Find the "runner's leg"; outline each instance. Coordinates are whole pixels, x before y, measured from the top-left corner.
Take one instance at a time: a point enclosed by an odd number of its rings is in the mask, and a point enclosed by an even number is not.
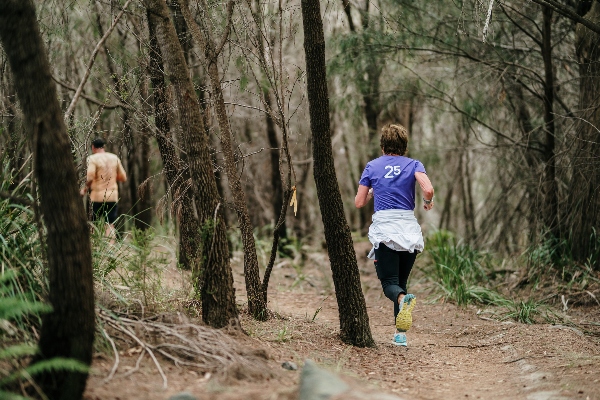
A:
[[[378,249],[375,249],[375,255],[376,259],[375,264],[377,275],[381,283],[384,294],[388,298],[394,303],[394,317],[398,314],[399,310],[398,303],[398,298],[400,294],[404,294],[407,292],[399,285],[400,281],[399,274],[400,270],[399,265],[400,260],[399,256],[399,252],[390,249],[381,242]]]

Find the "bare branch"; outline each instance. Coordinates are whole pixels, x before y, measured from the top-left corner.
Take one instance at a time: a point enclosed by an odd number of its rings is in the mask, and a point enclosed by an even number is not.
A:
[[[235,4],[233,0],[230,0],[227,5],[227,24],[220,43],[218,45],[213,55],[214,59],[209,61],[216,62],[216,59],[220,54],[228,39],[231,30],[232,20],[233,9]]]
[[[133,107],[127,104],[123,103],[111,104],[107,104],[97,99],[87,95],[81,92],[80,96],[86,100],[97,105],[101,106],[105,109],[126,108],[131,110],[135,110]],[[66,83],[61,81],[52,75],[52,78],[56,83],[65,88],[72,91],[76,91],[78,89],[72,86],[71,86]]]
[[[599,25],[588,20],[579,15],[575,10],[554,0],[531,0],[534,2],[542,6],[545,6],[551,8],[560,14],[572,20],[585,26],[589,29],[598,34],[600,34],[600,25]]]
[[[105,41],[110,35],[116,26],[118,22],[121,17],[125,12],[126,8],[128,7],[132,0],[127,0],[121,11],[115,18],[112,23],[110,27],[100,40],[96,45],[90,57],[85,74],[76,90],[75,94],[64,116],[65,120],[68,120],[72,115],[77,102],[82,93],[84,85],[85,85],[90,75],[92,66],[93,66],[96,57],[101,47]]]

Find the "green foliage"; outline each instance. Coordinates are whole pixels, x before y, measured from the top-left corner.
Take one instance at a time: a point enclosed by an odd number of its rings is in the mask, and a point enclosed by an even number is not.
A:
[[[488,277],[494,275],[494,261],[489,254],[476,250],[469,246],[456,240],[452,233],[445,231],[437,231],[427,238],[427,252],[433,260],[433,265],[427,268],[426,272],[442,291],[442,296],[462,306],[470,304],[492,305],[501,308],[496,312],[502,320],[510,319],[521,323],[532,324],[544,321],[551,321],[557,319],[552,317],[553,313],[547,306],[533,298],[521,299],[511,299],[507,298],[493,288],[493,284]],[[546,260],[551,255],[552,250],[544,247],[536,249],[535,256],[537,261]]]
[[[513,319],[519,322],[527,324],[532,324],[536,323],[536,317],[542,315],[542,304],[532,299],[529,299],[525,301],[520,301],[508,302],[506,305],[509,311],[504,315],[504,319]]]
[[[61,358],[55,358],[48,360],[43,360],[27,365],[31,357],[37,354],[39,348],[20,331],[13,329],[4,329],[0,334],[3,343],[16,343],[0,349],[0,398],[7,399],[21,399],[25,397],[10,392],[18,381],[24,382],[30,381],[32,377],[44,372],[63,371],[88,372],[88,366],[77,360]],[[40,302],[27,300],[25,296],[14,296],[19,291],[14,288],[18,282],[15,271],[9,268],[0,277],[0,322],[4,322],[3,327],[10,327],[10,321],[25,320],[26,316],[30,314],[38,316],[42,313],[52,310],[49,306]]]
[[[561,286],[568,288],[576,287],[580,290],[585,290],[592,283],[600,283],[597,273],[594,269],[600,260],[600,237],[594,229],[590,238],[591,247],[588,258],[585,263],[576,262],[571,252],[571,244],[568,239],[558,240],[548,235],[543,235],[544,239],[528,248],[524,253],[528,266],[528,280],[535,285],[546,279],[554,277],[558,277],[561,282]]]
[[[156,235],[153,228],[142,230],[134,228],[120,240],[104,236],[105,229],[104,222],[99,221],[92,232],[92,260],[95,281],[101,284],[102,291],[107,291],[119,304],[128,305],[132,302],[141,302],[145,308],[155,309],[162,307],[163,294],[162,285],[162,271],[168,263],[166,257],[154,249]]]
[[[452,234],[446,231],[437,231],[427,239],[427,250],[433,261],[427,271],[429,275],[442,290],[446,298],[454,301],[459,305],[463,306],[473,302],[489,303],[496,304],[499,300],[499,295],[481,285],[488,282],[487,273],[493,269],[492,257],[488,254],[478,251],[463,243],[458,243]]]
[[[0,321],[12,320],[23,334],[27,333],[32,324],[40,325],[39,312],[44,311],[44,307],[39,301],[47,295],[47,281],[44,272],[45,268],[42,255],[43,249],[39,237],[39,233],[42,228],[37,224],[34,213],[30,208],[9,199],[0,198],[0,272],[0,292],[4,306],[0,311]],[[7,192],[12,196],[24,202],[34,202],[33,198],[28,192],[30,180],[27,176],[19,182],[16,181],[16,171],[11,171],[7,162],[3,162],[0,172],[0,191]]]

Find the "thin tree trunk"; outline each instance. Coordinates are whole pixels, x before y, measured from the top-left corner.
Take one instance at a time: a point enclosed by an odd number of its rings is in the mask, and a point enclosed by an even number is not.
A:
[[[134,131],[132,125],[131,111],[124,106],[122,118],[123,123],[122,132],[122,137],[126,152],[126,156],[121,158],[125,161],[124,166],[127,171],[128,179],[124,185],[128,188],[121,192],[119,207],[122,211],[137,218],[140,211],[138,195],[139,178],[138,175],[138,161],[136,149],[136,140]],[[111,57],[106,41],[102,41],[102,47],[106,60],[106,64],[113,82],[116,96],[122,104],[126,104],[126,101],[121,94],[131,92],[124,80],[120,77]],[[102,13],[97,2],[95,2],[96,20],[100,35],[105,36],[101,18]],[[121,41],[124,42],[123,35],[119,34]],[[137,228],[139,223],[135,223]]]
[[[558,187],[556,179],[555,152],[555,129],[553,105],[554,99],[554,77],[552,57],[552,43],[551,39],[552,29],[552,18],[553,10],[549,7],[543,7],[542,51],[542,55],[544,64],[545,79],[544,86],[544,124],[545,130],[544,163],[544,173],[542,186],[543,198],[542,218],[546,227],[554,238],[559,238],[559,230]]]
[[[272,206],[274,218],[274,225],[277,224],[282,208],[284,199],[283,187],[280,169],[280,146],[274,122],[270,114],[266,112],[266,118],[267,136],[270,148],[271,174],[272,202]],[[277,231],[279,238],[279,251],[286,251],[282,246],[286,244],[287,232],[285,218]],[[271,97],[269,91],[263,91],[264,98],[268,109],[271,109]]]
[[[469,237],[469,242],[473,243],[475,239],[477,231],[476,229],[475,212],[472,190],[472,182],[470,168],[471,164],[470,162],[469,151],[467,147],[464,152],[465,161],[464,166],[465,187],[466,199],[466,208],[468,212],[465,216],[468,225],[471,233]],[[466,147],[468,144],[468,138],[465,145]]]
[[[463,147],[459,154],[458,179],[458,183],[460,188],[460,192],[461,199],[460,203],[463,209],[465,236],[469,244],[472,244],[472,238],[474,233],[471,228],[468,205],[466,187],[464,168],[464,155],[465,151],[464,147]],[[465,146],[463,142],[462,146]]]
[[[145,119],[142,123],[138,140],[140,149],[139,162],[139,171],[140,179],[143,179],[138,187],[139,211],[135,220],[135,224],[138,229],[145,229],[151,226],[152,222],[152,208],[151,185],[149,180],[150,174],[150,141],[151,129]],[[147,118],[151,115],[152,111],[149,101],[149,83],[148,74],[140,79],[140,94],[142,105],[143,115]]]
[[[91,363],[95,324],[93,282],[89,232],[82,202],[78,193],[78,179],[71,153],[70,142],[56,92],[56,85],[52,82],[49,61],[36,18],[33,1],[17,0],[0,1],[0,40],[9,60],[19,101],[28,125],[27,129],[34,154],[34,165],[41,202],[41,211],[48,234],[46,238],[49,279],[49,301],[53,310],[43,316],[39,347],[41,352],[33,361],[62,357],[76,359],[88,365]],[[59,370],[34,377],[43,392],[51,399],[80,399],[85,388],[87,373]]]
[[[256,319],[263,320],[267,318],[266,297],[261,290],[260,276],[252,223],[249,216],[245,192],[242,186],[240,177],[237,170],[233,149],[233,141],[218,70],[217,59],[228,34],[228,29],[220,44],[216,44],[207,25],[208,5],[204,0],[199,3],[203,13],[199,21],[200,27],[192,19],[187,0],[182,0],[180,4],[182,12],[194,39],[206,55],[207,69],[211,84],[213,101],[220,131],[221,147],[225,160],[225,166],[230,190],[233,195],[233,200],[239,223],[244,251],[244,274],[247,292],[249,313]],[[228,7],[228,27],[231,22],[230,18],[233,11],[233,2],[229,2]]]
[[[229,263],[229,252],[222,210],[223,206],[219,200],[215,179],[211,164],[207,138],[204,132],[204,126],[197,97],[190,77],[182,48],[179,42],[175,28],[170,18],[169,11],[164,0],[145,0],[149,18],[156,27],[156,35],[166,69],[175,90],[182,128],[179,143],[186,146],[194,196],[197,204],[199,220],[202,227],[203,242],[202,249],[202,277],[201,281],[202,315],[203,321],[212,327],[222,327],[237,319],[237,314],[232,273]]]
[[[377,121],[379,114],[379,80],[381,73],[381,67],[377,65],[375,60],[370,59],[366,68],[366,90],[360,84],[363,100],[363,109],[367,125],[367,157],[373,159],[380,156],[380,152],[379,145],[375,143],[378,135],[378,128]],[[361,234],[366,236],[371,220],[371,216],[374,212],[373,203],[371,202],[358,210],[359,216]],[[356,34],[356,29],[351,16],[351,4],[346,0],[342,0],[343,5],[348,21],[351,33]],[[369,0],[365,4],[365,9],[361,10],[362,24],[363,31],[369,27]],[[366,159],[359,163],[359,168],[366,163]],[[357,172],[362,175],[362,168]],[[354,185],[359,185],[357,180]]]
[[[25,176],[21,168],[25,161],[23,156],[24,144],[24,139],[22,136],[22,132],[17,131],[17,125],[15,122],[17,119],[16,93],[14,93],[14,86],[9,80],[7,83],[7,96],[4,97],[5,106],[9,114],[7,127],[8,141],[6,149],[8,155],[9,169],[11,173],[17,173],[17,175],[13,176],[12,181],[9,185],[9,190],[13,190]],[[10,77],[10,73],[6,74]]]
[[[329,103],[327,87],[325,59],[325,44],[319,0],[302,0],[301,2],[307,77],[307,90],[310,120],[313,142],[314,175],[328,249],[339,312],[341,338],[344,342],[361,347],[375,347],[370,330],[365,300],[362,292],[359,273],[351,233],[344,214],[343,204],[335,172],[331,140],[329,113]]]
[[[527,166],[522,172],[526,174],[525,197],[529,206],[522,209],[525,214],[527,219],[529,232],[529,239],[531,243],[535,243],[537,237],[539,212],[538,211],[542,206],[542,202],[538,195],[538,178],[540,174],[541,157],[540,148],[540,140],[536,136],[536,131],[526,100],[524,99],[522,86],[518,83],[514,83],[514,77],[506,78],[507,83],[506,88],[507,97],[513,109],[514,114],[522,134],[522,141],[527,144],[523,157]],[[499,168],[503,168],[503,165],[498,165]]]

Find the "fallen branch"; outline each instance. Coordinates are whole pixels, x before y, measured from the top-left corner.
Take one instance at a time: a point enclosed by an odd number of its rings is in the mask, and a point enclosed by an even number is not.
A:
[[[113,352],[115,356],[115,361],[113,366],[108,376],[103,380],[102,384],[109,382],[114,376],[118,368],[119,362],[119,355],[115,343],[105,330],[103,326],[102,328],[101,327],[102,331],[103,334],[110,343],[113,350]]]
[[[150,346],[145,343],[134,334],[127,329],[120,326],[111,320],[105,317],[104,320],[115,329],[129,336],[137,342],[150,356],[154,362],[163,380],[163,388],[166,389],[167,387],[167,378],[162,369],[159,363],[151,349]]]
[[[137,360],[135,368],[121,375],[123,377],[128,376],[139,370],[140,363],[145,353],[149,355],[163,377],[164,388],[167,384],[167,379],[163,372],[156,355],[161,355],[179,367],[184,366],[197,368],[207,372],[215,372],[219,370],[225,370],[230,366],[235,364],[244,366],[249,369],[265,376],[272,376],[266,364],[257,363],[256,357],[248,356],[244,349],[228,336],[220,331],[208,327],[196,325],[190,323],[170,324],[158,321],[161,315],[151,316],[141,320],[125,314],[118,315],[113,312],[107,312],[101,309],[97,315],[108,327],[126,335],[135,341],[136,346],[141,346],[142,352]],[[113,350],[118,354],[115,344]],[[161,338],[158,344],[156,338]],[[109,374],[110,379],[115,374]],[[114,364],[118,365],[117,359]],[[112,370],[116,370],[115,365]]]

